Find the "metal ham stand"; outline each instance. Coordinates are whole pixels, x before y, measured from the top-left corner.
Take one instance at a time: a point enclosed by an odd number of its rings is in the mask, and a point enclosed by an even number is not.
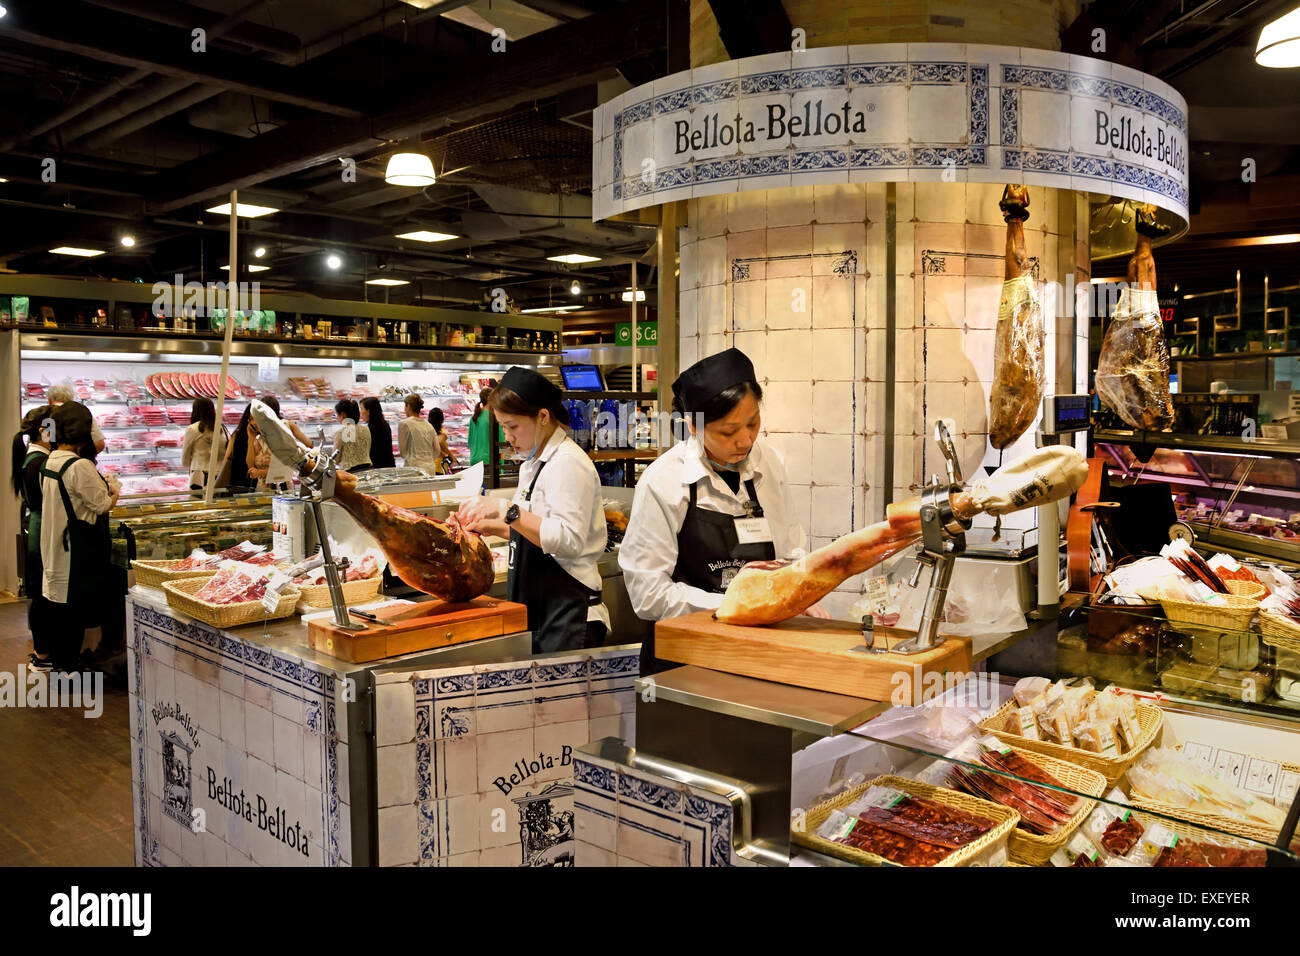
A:
[[[965,551],[965,533],[971,526],[970,520],[958,519],[952,512],[951,496],[963,490],[963,479],[954,443],[946,424],[941,419],[935,425],[935,439],[945,459],[947,481],[942,483],[937,475],[932,475],[931,483],[923,489],[921,506],[922,542],[916,550],[917,565],[908,585],[915,588],[919,583],[923,568],[928,567],[930,571],[928,587],[917,631],[911,637],[891,646],[876,646],[874,623],[871,615],[863,616],[862,623],[864,645],[854,649],[868,653],[915,654],[930,650],[943,643],[944,638],[938,635],[956,557]]]
[[[300,476],[299,497],[306,501],[315,523],[336,627],[350,631],[366,630],[368,625],[355,622],[350,617],[341,587],[340,570],[346,571],[347,558],[336,563],[331,554],[328,537],[320,505],[334,496],[337,467],[335,461],[322,452],[314,456],[296,438],[288,427],[262,402],[255,400],[250,403],[250,412],[271,453],[282,462],[291,466]]]

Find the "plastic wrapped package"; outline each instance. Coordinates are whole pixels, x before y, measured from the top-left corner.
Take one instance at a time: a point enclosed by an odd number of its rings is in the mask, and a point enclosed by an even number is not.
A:
[[[990,397],[989,435],[992,446],[997,450],[1008,447],[1029,428],[1038,413],[1045,385],[1043,318],[1035,281],[1031,273],[1007,279],[1002,285],[995,339],[994,377]]]
[[[1168,349],[1159,312],[1158,298],[1155,290],[1136,290],[1126,287],[1122,291],[1103,340],[1095,381],[1098,397],[1125,422],[1135,429],[1164,430],[1173,424],[1173,406],[1170,391],[1170,371]]]

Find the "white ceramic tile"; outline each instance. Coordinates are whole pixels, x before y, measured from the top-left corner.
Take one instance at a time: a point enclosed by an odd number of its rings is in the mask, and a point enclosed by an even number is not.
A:
[[[820,432],[847,434],[852,434],[851,414],[852,396],[852,385],[848,382],[818,381],[812,388],[812,424]]]
[[[382,807],[413,803],[416,798],[415,770],[416,766],[416,745],[411,743],[377,747],[376,763],[377,793],[378,806]]]
[[[478,690],[476,698],[476,715],[477,732],[480,736],[532,727],[535,721],[534,706],[534,692],[530,682],[517,689]]]
[[[595,845],[580,840],[575,842],[575,867],[613,867],[619,865],[617,855],[611,851]]]
[[[771,329],[808,329],[811,325],[811,314],[813,306],[813,295],[807,278],[786,278],[782,279],[769,279],[766,283],[766,300],[767,326]]]
[[[719,334],[730,328],[727,297],[727,287],[723,285],[712,285],[699,288],[697,321],[698,331],[702,341],[709,336]],[[681,363],[684,368],[686,363]]]
[[[477,812],[480,848],[484,850],[503,847],[512,847],[517,855],[521,855],[519,844],[519,808],[511,799],[511,794],[506,794],[494,786],[489,790],[480,794]]]
[[[698,238],[710,238],[722,235],[726,227],[726,200],[724,196],[714,195],[694,200],[691,209],[691,222]]]
[[[548,767],[542,767],[533,779],[538,782],[572,779],[572,761],[576,748],[588,744],[589,722],[585,716],[582,720],[538,726],[535,730],[535,749],[552,764]]]
[[[766,227],[766,197],[764,192],[750,189],[743,192],[739,192],[725,196],[726,220],[727,230],[731,232],[743,232]]]
[[[852,491],[846,486],[829,486],[814,485],[811,490],[812,514],[811,534],[816,537],[822,536],[837,537],[853,530],[847,527],[848,503]]]
[[[418,856],[418,806],[412,804],[378,809],[378,862],[380,866],[391,866],[417,862]]]
[[[787,482],[798,484],[807,484],[811,479],[811,435],[794,433],[775,434],[766,440],[768,448],[776,450],[783,464]]]
[[[436,855],[444,857],[480,852],[480,798],[476,793],[448,799],[428,802],[419,805],[422,825],[429,831],[427,836],[422,832],[421,841],[431,838],[431,848]]]
[[[636,698],[634,687],[631,679],[623,681],[614,681],[604,682],[598,689],[593,681],[593,692],[591,697],[590,710],[591,719],[606,717],[634,711]]]
[[[763,367],[763,375],[773,381],[806,381],[813,377],[815,371],[812,363],[813,349],[813,337],[806,331],[795,331],[774,331],[767,334],[769,347],[767,361]]]
[[[329,742],[323,737],[307,734],[304,738],[303,767],[302,778],[305,784],[319,788],[324,785],[324,777],[323,770],[325,759],[324,751]]]
[[[451,738],[431,743],[432,759],[430,771],[433,796],[452,797],[478,792],[477,755],[477,742],[475,737]]]
[[[495,787],[494,781],[498,778],[508,779],[515,771],[516,763],[534,759],[537,753],[534,744],[534,730],[531,725],[524,729],[487,734],[479,734],[476,739],[479,792],[485,792]]]
[[[795,432],[806,433],[812,423],[812,388],[810,384],[790,382],[780,384],[780,388],[773,388],[771,400],[764,402],[764,426],[771,432]]]
[[[812,437],[812,473],[814,482],[818,485],[850,485],[852,478],[853,436],[844,435],[819,434]]]
[[[241,698],[231,693],[219,692],[220,727],[222,739],[241,749],[245,748],[244,702]]]
[[[269,711],[273,709],[272,692],[265,675],[246,667],[243,697],[246,703],[257,706]]]
[[[716,286],[726,281],[729,275],[727,256],[727,237],[719,236],[700,240],[697,244],[697,280],[700,286]]]
[[[300,726],[283,717],[273,716],[273,723],[275,766],[301,780],[303,771],[304,732]]]
[[[783,227],[805,225],[811,223],[814,217],[814,195],[812,186],[801,186],[783,190],[770,191],[766,194],[767,210],[767,228],[773,230]]]
[[[809,305],[812,315],[811,325],[818,329],[839,328],[849,328],[861,321],[866,310],[865,303],[855,300],[855,287],[853,281],[841,276],[815,276],[812,280],[812,293]]]
[[[576,839],[611,852],[616,849],[617,804],[615,800],[600,798],[587,791],[575,791],[574,802],[574,823]]]
[[[342,802],[350,802],[351,779],[350,774],[350,750],[348,744],[338,743],[336,747],[337,775],[337,782],[339,798]]]
[[[194,659],[192,675],[201,683],[216,685],[219,681],[219,670],[217,664],[210,658],[205,655]]]
[[[856,333],[851,329],[828,329],[818,327],[812,339],[812,372],[818,382],[825,380],[836,381],[850,381],[854,379],[855,357],[855,347],[862,338],[861,333]]]
[[[414,705],[414,690],[409,682],[376,685],[376,746],[407,742],[414,739],[415,726]]]
[[[245,741],[248,752],[272,765],[275,761],[273,719],[269,711],[250,703],[246,703],[244,710]]]

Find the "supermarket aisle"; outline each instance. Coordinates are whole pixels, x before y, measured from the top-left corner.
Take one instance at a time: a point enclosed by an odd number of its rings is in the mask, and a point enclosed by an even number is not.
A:
[[[0,866],[33,865],[131,866],[133,861],[130,785],[128,695],[125,689],[105,682],[102,715],[88,720],[81,710],[35,709],[0,706]],[[26,660],[32,647],[26,627],[26,601],[0,605],[0,670],[5,681],[27,679]]]

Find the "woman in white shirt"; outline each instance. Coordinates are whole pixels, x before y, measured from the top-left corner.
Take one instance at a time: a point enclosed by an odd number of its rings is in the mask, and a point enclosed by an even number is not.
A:
[[[405,400],[406,417],[400,422],[398,431],[399,447],[405,466],[420,468],[430,475],[436,474],[438,457],[441,445],[437,434],[428,421],[421,417],[424,404],[423,399],[417,394],[410,394]]]
[[[511,367],[487,400],[516,454],[523,457],[517,491],[508,507],[503,498],[479,496],[462,505],[455,518],[469,531],[509,538],[508,600],[527,605],[534,654],[601,646],[609,627],[609,615],[601,600],[601,576],[597,565],[608,541],[599,477],[588,455],[567,436],[568,415],[559,388],[532,369]]]
[[[762,392],[751,361],[736,348],[703,359],[686,370],[673,384],[674,409],[685,413],[691,435],[650,464],[637,484],[628,525],[619,550],[619,561],[634,611],[649,623],[642,649],[642,675],[661,669],[654,659],[653,622],[702,610],[717,610],[728,584],[745,563],[798,554],[804,543],[804,534],[792,511],[782,461],[760,436]],[[805,613],[827,617],[819,607]]]
[[[335,447],[337,455],[337,465],[340,469],[355,473],[370,469],[372,464],[370,456],[371,437],[368,429],[364,424],[360,424],[360,410],[356,401],[348,399],[343,399],[336,403],[335,410],[341,426],[335,437]]]
[[[182,448],[182,466],[190,471],[190,491],[203,491],[206,487],[208,476],[208,467],[214,436],[216,437],[218,462],[223,458],[228,438],[224,426],[218,432],[216,428],[215,408],[210,398],[200,397],[195,400],[192,407],[191,422],[185,433]]]
[[[79,456],[76,450],[90,443],[93,416],[86,407],[76,402],[66,402],[53,410],[53,441],[57,443],[41,469],[42,517],[41,521],[42,595],[46,602],[52,639],[51,657],[57,670],[71,670],[77,667],[85,629],[99,624],[103,602],[109,598],[110,545],[107,516],[117,501],[120,488],[111,485],[98,473],[93,462]]]

